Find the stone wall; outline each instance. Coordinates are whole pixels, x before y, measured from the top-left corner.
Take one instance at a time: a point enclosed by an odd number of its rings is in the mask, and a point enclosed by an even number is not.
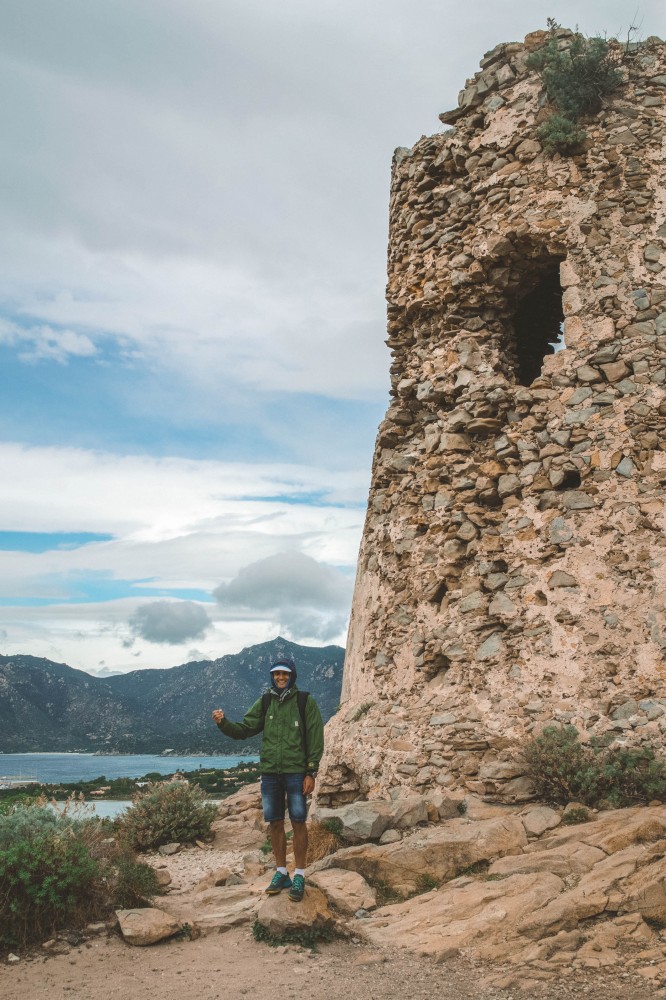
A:
[[[388,274],[388,344],[392,353],[392,399],[378,435],[352,613],[341,710],[328,726],[328,747],[318,788],[322,805],[369,797],[399,796],[408,789],[461,786],[482,794],[520,800],[531,793],[519,752],[524,741],[552,720],[576,724],[584,741],[609,730],[625,741],[662,744],[666,730],[666,555],[664,492],[666,469],[666,45],[654,37],[622,54],[625,82],[584,125],[588,135],[578,155],[547,157],[535,135],[547,112],[540,79],[526,68],[526,56],[547,38],[538,31],[521,43],[501,45],[485,56],[479,72],[460,95],[459,108],[440,117],[453,127],[396,152],[393,163]],[[546,346],[561,309],[564,317],[564,350]],[[560,30],[560,44],[566,45],[572,33]]]

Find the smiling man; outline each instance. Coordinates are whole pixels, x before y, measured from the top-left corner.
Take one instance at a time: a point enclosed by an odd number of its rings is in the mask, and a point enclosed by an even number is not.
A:
[[[265,821],[269,824],[271,844],[276,863],[276,871],[266,891],[271,896],[289,888],[289,899],[295,902],[303,901],[305,886],[304,873],[308,846],[307,819],[307,797],[314,791],[315,780],[324,745],[322,718],[317,704],[310,695],[297,689],[295,663],[289,656],[272,661],[270,668],[271,689],[255,702],[240,723],[229,722],[221,709],[213,710],[212,717],[222,732],[233,739],[246,739],[263,732],[260,760],[262,807]],[[292,882],[286,867],[285,800],[293,830],[295,870]]]

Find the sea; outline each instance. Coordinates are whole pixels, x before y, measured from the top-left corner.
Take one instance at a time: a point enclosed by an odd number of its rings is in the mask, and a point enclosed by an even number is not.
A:
[[[88,753],[32,753],[14,754],[0,753],[0,787],[4,778],[31,780],[52,784],[124,777],[138,778],[152,772],[168,775],[178,771],[206,770],[211,768],[224,769],[233,767],[240,763],[249,763],[258,760],[257,756],[225,755],[197,756],[165,755],[103,755]],[[121,799],[86,803],[86,809],[101,817],[114,817],[131,803]]]
[[[255,756],[226,755],[194,756],[164,755],[102,755],[90,753],[28,753],[16,754],[0,753],[0,785],[3,777],[20,777],[26,780],[32,779],[49,784],[87,781],[103,777],[107,779],[123,777],[138,778],[152,772],[168,775],[178,771],[187,771],[216,768],[221,769],[231,768],[242,762],[254,762],[259,758]]]

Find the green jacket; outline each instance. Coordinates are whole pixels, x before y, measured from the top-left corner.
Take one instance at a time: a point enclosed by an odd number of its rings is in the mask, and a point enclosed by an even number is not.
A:
[[[260,761],[262,773],[303,773],[309,771],[317,771],[324,749],[323,723],[319,709],[313,697],[308,697],[305,708],[307,760],[304,752],[301,731],[302,724],[296,697],[297,688],[295,684],[281,703],[276,691],[271,691],[271,700],[262,726],[262,698],[257,699],[240,723],[234,723],[225,718],[217,725],[225,735],[238,740],[248,739],[263,731]]]

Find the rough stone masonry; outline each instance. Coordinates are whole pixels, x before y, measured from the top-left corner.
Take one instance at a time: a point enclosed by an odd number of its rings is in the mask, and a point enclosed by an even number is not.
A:
[[[388,344],[392,353],[390,406],[379,430],[352,613],[341,710],[330,725],[318,796],[320,804],[459,788],[512,801],[532,794],[520,753],[523,742],[553,720],[575,724],[583,741],[610,731],[623,741],[663,746],[666,723],[666,554],[664,493],[666,462],[666,44],[654,36],[638,46],[611,45],[621,57],[625,82],[605,100],[601,112],[584,123],[588,137],[574,157],[548,156],[535,136],[548,111],[541,81],[526,65],[527,55],[546,41],[546,32],[535,32],[520,43],[502,44],[490,52],[460,95],[458,108],[439,117],[451,128],[394,153],[388,267]],[[572,32],[560,29],[559,45],[569,45]]]

